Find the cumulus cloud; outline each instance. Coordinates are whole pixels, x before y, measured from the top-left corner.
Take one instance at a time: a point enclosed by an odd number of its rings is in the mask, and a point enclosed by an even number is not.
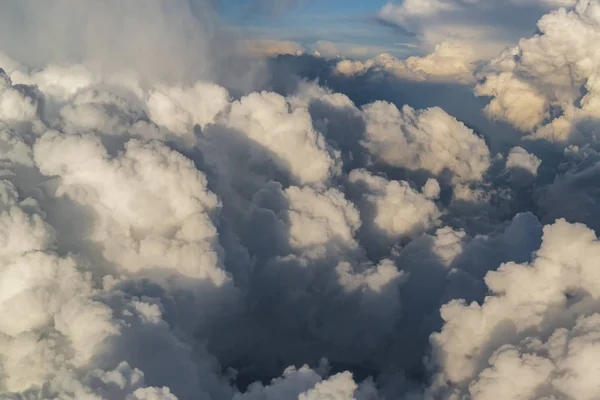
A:
[[[88,236],[81,239],[99,243],[104,256],[110,262],[135,273],[141,269],[157,267],[174,270],[185,277],[214,280],[215,284],[221,284],[227,278],[218,269],[218,249],[213,248],[217,232],[209,217],[218,207],[218,199],[207,190],[205,177],[196,170],[190,160],[156,143],[144,143],[133,140],[128,142],[125,150],[120,157],[111,160],[102,144],[96,138],[72,136],[66,137],[50,132],[38,139],[34,147],[34,158],[41,174],[55,177],[58,184],[54,193],[57,197],[65,196],[75,203],[90,207],[95,212],[95,224]],[[180,178],[186,176],[183,180],[173,179],[174,174]],[[181,265],[186,265],[188,269],[182,270]]]
[[[274,76],[269,91],[236,90],[200,70],[187,75],[186,63],[213,53],[212,23],[202,24],[210,5],[201,1],[156,2],[148,2],[144,22],[132,20],[130,6],[113,0],[103,5],[54,3],[59,8],[44,17],[32,2],[9,3],[1,31],[16,36],[32,23],[40,23],[17,44],[3,37],[0,78],[0,397],[8,399],[103,399],[310,400],[595,398],[599,388],[593,366],[598,360],[598,298],[599,162],[595,120],[598,1],[511,1],[506,9],[548,10],[562,5],[575,8],[550,12],[539,22],[539,32],[480,68],[476,93],[488,97],[487,117],[516,125],[536,140],[522,141],[520,134],[499,138],[479,121],[462,121],[440,108],[361,98],[363,89],[399,78],[439,95],[440,81],[469,83],[476,57],[470,45],[448,40],[428,56],[397,60],[385,57],[362,63],[317,59],[332,70],[331,83],[343,82],[352,89],[338,94],[322,82]],[[438,1],[386,6],[402,24],[419,29],[418,21],[466,12],[469,3],[477,16],[498,11],[496,2]],[[82,36],[67,38],[55,23],[66,15],[76,19],[64,26]],[[128,35],[110,61],[103,45]],[[207,45],[195,52],[177,53],[198,40]],[[6,22],[19,13],[26,21],[25,28]],[[115,30],[98,42],[97,31],[115,25]],[[90,10],[100,14],[90,26],[83,26]],[[386,72],[383,82],[369,79],[379,72]],[[47,37],[28,36],[50,27]],[[136,34],[147,29],[150,36],[142,40]],[[127,52],[142,42],[150,47]],[[89,49],[82,49],[80,39],[90,41]]]
[[[132,81],[94,76],[91,71],[78,65],[63,71],[73,73],[71,79],[54,79],[55,70],[12,71],[12,75],[42,91],[43,96],[3,74],[2,133],[3,164],[4,234],[7,251],[0,281],[3,289],[0,312],[7,317],[2,325],[3,375],[2,388],[9,393],[35,392],[42,396],[82,397],[100,395],[110,398],[232,398],[236,391],[219,373],[216,362],[201,343],[189,340],[194,335],[212,336],[212,321],[228,321],[245,308],[240,292],[265,288],[244,285],[238,270],[227,272],[232,254],[225,250],[244,252],[234,239],[220,238],[223,202],[209,188],[209,180],[191,160],[166,144],[169,138],[185,136],[188,140],[176,143],[192,152],[197,140],[205,144],[223,132],[235,132],[256,146],[249,167],[268,161],[272,153],[280,159],[275,165],[289,180],[310,186],[279,188],[277,193],[286,206],[275,211],[282,227],[289,229],[288,244],[281,250],[297,253],[272,263],[275,268],[296,268],[297,261],[321,264],[314,279],[328,277],[343,289],[332,295],[337,304],[346,306],[348,319],[354,306],[363,307],[364,318],[386,298],[388,311],[375,318],[380,325],[398,310],[393,291],[385,288],[402,275],[391,262],[363,268],[354,265],[360,247],[354,236],[361,223],[358,211],[340,190],[327,187],[340,171],[339,155],[314,128],[307,107],[266,91],[233,102],[224,88],[201,81],[189,87],[158,85],[143,90]],[[359,388],[348,372],[328,379],[328,372],[311,372],[315,378],[295,395],[310,398],[332,395],[350,399]],[[342,334],[338,329],[330,333],[314,332],[326,342]],[[340,263],[330,265],[328,252],[338,248]],[[344,348],[352,348],[361,342],[356,335],[345,339]],[[135,350],[151,345],[162,349],[151,355]],[[375,346],[382,331],[364,336]],[[159,360],[169,366],[170,373],[162,372]],[[53,109],[42,110],[42,97]],[[226,179],[216,186],[218,191],[228,184]],[[314,297],[312,306],[317,306],[323,297]],[[22,368],[34,362],[36,369]],[[21,191],[34,197],[21,197]]]
[[[202,128],[214,121],[216,116],[229,105],[229,93],[223,87],[209,83],[197,82],[191,87],[158,87],[152,91],[147,101],[149,116],[156,123],[167,128],[173,133],[182,135],[193,132],[194,126],[198,125]],[[198,105],[204,105],[203,109],[198,108]]]
[[[4,70],[0,70],[0,116],[4,122],[24,122],[29,121],[36,117],[37,109],[37,99],[28,96],[23,92],[13,89],[11,80]]]
[[[346,75],[361,75],[371,72],[385,72],[398,78],[417,81],[454,81],[468,84],[474,80],[473,71],[477,57],[473,49],[469,46],[457,41],[445,41],[436,45],[432,52],[424,56],[415,56],[409,57],[405,60],[400,60],[387,54],[382,54],[364,62],[360,61],[346,60],[339,61],[336,66],[336,72]]]
[[[577,0],[511,0],[507,1],[491,0],[406,0],[402,2],[389,2],[380,9],[378,16],[385,23],[397,25],[408,32],[417,35],[423,47],[430,48],[450,38],[463,41],[473,47],[480,58],[485,58],[494,55],[508,45],[529,33],[533,23],[547,11],[561,7],[573,7]]]
[[[438,107],[425,110],[416,110],[407,105],[400,110],[393,104],[379,101],[365,106],[363,117],[366,127],[366,134],[363,144],[376,159],[393,166],[414,170],[424,170],[443,179],[450,179],[464,182],[481,180],[485,172],[490,167],[490,154],[484,140],[463,124]]]
[[[289,171],[294,179],[302,183],[308,183],[319,184],[326,181],[339,172],[339,155],[334,149],[330,148],[321,134],[314,130],[308,110],[304,107],[294,107],[283,97],[275,93],[264,92],[260,93],[252,93],[233,103],[227,115],[225,123],[227,127],[244,132],[250,140],[258,144],[274,154],[280,161],[276,162],[281,168]],[[262,157],[270,157],[267,153]]]
[[[509,122],[524,131],[530,134],[532,138],[543,138],[560,143],[577,143],[593,133],[583,121],[596,117],[598,55],[594,48],[600,34],[598,26],[598,4],[594,1],[580,1],[571,12],[561,9],[546,15],[538,22],[539,34],[529,38],[521,40],[517,46],[506,51],[491,62],[486,71],[481,74],[482,83],[476,88],[477,95],[488,96],[492,98],[485,110],[491,117]]]
[[[411,188],[407,182],[389,181],[382,177],[374,176],[364,170],[354,170],[349,175],[349,182],[360,187],[360,191],[363,195],[363,216],[375,231],[372,233],[382,235],[392,242],[396,242],[404,238],[417,237],[437,224],[440,213],[436,205],[428,196],[436,197],[439,193],[439,184],[433,179],[427,180],[423,194]]]
[[[287,217],[290,225],[290,239],[293,247],[303,248],[327,244],[333,240],[337,240],[352,245],[354,233],[360,226],[360,220],[358,212],[352,204],[346,200],[341,192],[331,189],[322,194],[310,188],[299,189],[295,187],[291,187],[286,190],[286,197],[289,202],[289,209]]]
[[[324,40],[320,40],[308,46],[314,51],[316,56],[336,60],[342,57],[349,57],[352,59],[364,60],[379,54],[395,50],[393,47],[373,44],[364,44],[348,42],[335,42]]]
[[[501,393],[511,398],[527,398],[544,395],[550,398],[563,395],[580,399],[594,398],[597,388],[585,363],[595,358],[595,341],[598,318],[595,299],[596,279],[593,264],[598,241],[594,233],[583,225],[571,224],[561,220],[544,228],[543,242],[531,264],[507,263],[485,277],[491,293],[482,304],[454,301],[444,306],[441,312],[446,324],[441,332],[432,336],[434,351],[445,352],[440,357],[441,377],[435,389],[479,399],[486,399]]]
[[[524,183],[537,176],[541,161],[538,157],[533,154],[531,154],[521,147],[518,146],[511,149],[506,160],[506,168],[509,172],[514,180],[520,181]]]

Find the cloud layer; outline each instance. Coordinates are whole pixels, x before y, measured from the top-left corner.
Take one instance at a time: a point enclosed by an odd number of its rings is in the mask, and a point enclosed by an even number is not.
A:
[[[596,0],[511,2],[508,9],[573,7],[550,12],[539,21],[539,32],[484,63],[460,42],[447,41],[428,56],[399,60],[383,57],[364,63],[295,55],[289,59],[342,88],[338,93],[320,82],[294,75],[273,60],[260,73],[264,78],[256,91],[222,83],[227,74],[213,75],[221,55],[211,56],[220,38],[209,3],[149,1],[142,9],[146,18],[133,19],[135,4],[117,2],[70,5],[57,0],[52,13],[42,15],[33,2],[9,3],[0,38],[0,134],[0,300],[0,397],[12,400],[36,399],[379,400],[594,399],[600,389],[597,382],[600,280],[597,274],[599,214],[596,90],[600,3]],[[484,98],[487,108],[463,111],[464,121],[438,106],[423,106],[379,99],[364,101],[363,90],[407,81],[438,99],[452,83]],[[399,23],[418,30],[423,19],[464,12],[469,4],[478,13],[494,13],[496,2],[440,1],[391,3],[384,10]],[[21,28],[7,16],[23,15],[28,22]],[[501,124],[481,125],[481,113]],[[458,109],[472,104],[453,97]],[[90,25],[82,15],[98,12]],[[113,58],[105,52],[118,41]],[[105,38],[96,33],[114,27]]]

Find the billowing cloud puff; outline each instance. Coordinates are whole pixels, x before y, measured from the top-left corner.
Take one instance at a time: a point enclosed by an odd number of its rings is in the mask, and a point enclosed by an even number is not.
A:
[[[422,192],[425,197],[429,199],[435,199],[439,197],[440,193],[440,186],[437,180],[431,178],[426,181],[422,188]]]
[[[313,128],[311,119],[307,109],[302,107],[294,107],[283,97],[274,93],[253,93],[233,103],[223,122],[228,127],[242,132],[252,141],[265,148],[268,152],[261,157],[273,159],[279,167],[290,172],[295,180],[301,183],[309,183],[318,185],[326,181],[339,172],[338,154],[328,146],[322,135]]]
[[[42,174],[59,178],[54,196],[60,197],[64,196],[93,212],[95,223],[88,235],[78,239],[98,244],[106,260],[116,264],[121,270],[135,273],[144,269],[163,268],[188,277],[207,279],[221,285],[226,279],[224,272],[219,269],[219,249],[216,245],[216,230],[209,216],[215,213],[219,205],[217,197],[206,189],[206,178],[195,169],[190,160],[158,143],[145,143],[134,140],[127,143],[125,151],[114,159],[110,157],[101,142],[92,136],[63,136],[57,133],[49,132],[39,139],[34,146],[34,158]]]
[[[20,135],[11,128],[0,123],[0,148],[2,151],[0,158],[0,165],[4,168],[9,168],[14,165],[20,165],[29,167],[33,167],[34,163],[33,160],[32,149]],[[3,177],[8,173],[10,176],[10,169],[7,171],[3,171]]]
[[[126,359],[146,369],[153,364],[158,367],[158,359],[140,359],[129,341],[136,339],[152,341],[161,338],[163,345],[174,350],[180,345],[162,320],[159,304],[133,299],[102,297],[94,282],[93,266],[82,257],[71,254],[61,257],[56,252],[56,231],[44,220],[45,216],[35,199],[22,197],[12,183],[2,180],[0,220],[4,244],[0,266],[0,313],[3,317],[0,326],[0,347],[2,351],[2,385],[3,397],[12,398],[11,393],[26,392],[35,397],[92,398],[101,394],[110,398],[146,398],[144,393],[162,395],[166,398],[173,398],[168,388],[151,388],[144,384],[144,371],[131,368]],[[186,371],[191,364],[180,363],[179,373],[191,377]],[[181,386],[173,385],[181,393],[186,394]],[[160,358],[163,363],[167,353],[162,353]]]
[[[316,400],[326,398],[330,398],[336,400],[351,400],[355,398],[354,393],[358,387],[352,378],[351,373],[346,372],[332,377],[327,381],[319,383],[311,390],[298,396],[298,400]]]
[[[71,257],[61,259],[52,252],[56,233],[52,227],[46,224],[36,201],[30,198],[20,200],[18,191],[13,184],[7,181],[1,181],[1,195],[2,201],[0,218],[4,248],[1,277],[2,294],[0,298],[0,314],[4,316],[0,328],[1,333],[12,336],[42,327],[51,320],[58,311],[71,297],[84,293],[90,293],[91,287],[88,276],[81,274],[77,271],[77,262]]]
[[[513,79],[513,74],[509,73],[502,73],[497,75],[488,76],[483,84],[477,86],[476,91],[477,95],[493,97],[492,101],[486,106],[485,111],[489,117],[496,119],[501,119],[508,120],[517,127],[524,130],[528,130],[532,129],[538,125],[549,116],[547,109],[548,105],[547,101],[542,94],[538,93],[529,83]]]
[[[382,54],[364,62],[360,61],[346,60],[339,61],[336,66],[336,71],[347,76],[364,74],[368,72],[383,72],[388,73],[398,78],[417,81],[454,81],[464,83],[469,83],[473,81],[473,70],[475,66],[476,54],[470,46],[457,41],[445,41],[436,45],[432,52],[422,57],[414,56],[401,60],[387,54]]]
[[[526,178],[527,176],[532,177],[537,176],[541,161],[538,157],[533,154],[531,154],[521,147],[517,146],[510,150],[506,162],[506,169],[509,170],[513,178],[520,179]]]
[[[260,384],[253,384],[246,393],[234,396],[234,400],[272,400],[286,398],[304,400],[318,400],[322,399],[341,400],[350,400],[354,399],[363,400],[375,399],[376,398],[368,395],[373,392],[367,384],[360,386],[355,383],[351,374],[347,372],[334,375],[327,380],[323,380],[316,372],[305,365],[298,369],[291,367],[284,371],[283,377],[274,379],[270,385],[266,387]]]
[[[393,49],[388,46],[372,44],[361,44],[341,41],[318,40],[314,44],[308,45],[308,49],[313,50],[312,54],[317,57],[325,58],[332,62],[337,61],[342,57],[348,57],[351,59],[355,59],[364,60],[388,52]]]
[[[195,124],[204,127],[210,123],[214,122],[216,115],[229,104],[229,95],[223,87],[213,84],[198,82],[193,86],[188,88],[168,87],[160,86],[151,92],[147,104],[150,118],[158,124],[164,126],[176,134],[183,134],[193,131]]]
[[[310,188],[289,187],[285,192],[289,205],[286,218],[289,222],[291,246],[295,248],[309,248],[315,246],[322,246],[337,240],[344,245],[355,247],[354,234],[361,224],[358,212],[351,202],[345,199],[342,193],[334,189],[330,189],[326,192],[321,194]]]
[[[234,400],[267,400],[283,398],[296,398],[312,388],[321,381],[320,375],[306,365],[298,369],[291,367],[287,368],[283,373],[282,377],[274,379],[269,386],[265,386],[258,382],[251,385],[246,393],[235,395]]]
[[[476,135],[473,131],[438,107],[425,110],[415,110],[408,106],[404,106],[401,111],[394,105],[386,102],[376,102],[364,107],[364,119],[366,126],[366,135],[363,144],[375,158],[390,165],[411,170],[424,170],[437,176],[449,173],[451,178],[458,181],[480,181],[490,164],[490,154],[484,140]]]
[[[34,85],[38,87],[45,93],[61,101],[67,100],[81,90],[89,87],[99,82],[99,78],[81,64],[76,64],[69,67],[64,67],[53,65],[35,72],[30,75],[24,74],[18,70],[14,73],[16,79],[19,79],[19,83]]]
[[[103,137],[106,144],[115,141],[125,133],[135,137],[150,139],[157,139],[167,137],[166,133],[162,132],[153,122],[149,121],[141,103],[139,104],[124,97],[109,92],[101,91],[90,88],[85,88],[76,92],[69,103],[64,105],[58,112],[59,119],[58,126],[67,133],[73,134],[82,133],[94,133],[99,134]]]
[[[555,396],[566,395],[571,398],[590,399],[597,393],[597,387],[585,362],[594,358],[598,324],[596,295],[599,285],[594,261],[599,250],[596,235],[585,226],[560,220],[544,229],[543,243],[530,264],[507,263],[486,276],[486,283],[492,292],[482,304],[454,301],[441,308],[445,325],[441,332],[432,336],[434,351],[438,358],[441,376],[436,391],[470,394],[474,399],[487,399],[500,393],[511,398],[530,398],[537,395]]]
[[[544,138],[558,143],[571,142],[579,143],[592,133],[584,120],[597,117],[597,73],[600,63],[598,53],[595,49],[600,37],[598,10],[600,6],[596,1],[579,1],[572,12],[562,9],[546,15],[538,22],[539,34],[519,42],[518,46],[506,51],[492,62],[481,76],[482,82],[476,89],[476,94],[493,97],[485,111],[493,118],[506,121],[531,134],[535,138]]]
[[[400,239],[420,236],[424,232],[430,229],[438,223],[440,212],[434,202],[430,200],[428,196],[412,189],[406,181],[389,181],[382,177],[374,176],[363,170],[353,170],[349,176],[349,180],[353,185],[361,186],[360,191],[363,195],[362,216],[369,224],[371,229],[375,229],[382,235],[395,242]],[[439,191],[439,184],[431,178],[426,184],[429,194],[435,196]]]
[[[507,1],[495,0],[406,0],[402,2],[389,2],[380,9],[378,16],[383,22],[394,24],[411,33],[416,34],[425,48],[441,43],[449,38],[466,42],[474,48],[479,57],[483,58],[494,55],[508,45],[530,32],[531,25],[548,10],[563,7],[571,7],[576,4],[576,0],[511,0]]]
[[[361,111],[348,96],[317,85],[316,83],[301,82],[298,86],[296,93],[289,100],[294,106],[307,108],[314,126],[324,137],[331,146],[340,150],[345,170],[354,159],[359,158],[362,150],[359,142],[364,133],[361,118]]]
[[[0,70],[0,120],[7,122],[17,122],[30,121],[37,115],[37,99],[28,96],[17,89],[13,88],[11,80],[4,70]]]

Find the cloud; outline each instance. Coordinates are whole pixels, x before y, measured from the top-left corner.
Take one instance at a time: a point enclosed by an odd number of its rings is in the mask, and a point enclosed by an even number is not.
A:
[[[565,150],[559,171],[549,184],[541,187],[535,192],[534,199],[536,204],[540,209],[541,216],[546,223],[559,218],[565,218],[572,222],[584,222],[593,229],[598,229],[600,220],[597,215],[595,206],[597,199],[595,178],[598,172],[597,161],[598,154],[595,150],[587,148],[570,147]]]
[[[477,95],[488,96],[492,98],[486,110],[490,117],[509,122],[525,132],[530,133],[531,138],[544,138],[559,143],[577,142],[582,135],[589,135],[585,124],[578,126],[578,122],[587,118],[596,118],[596,74],[598,59],[592,50],[599,36],[597,11],[598,6],[597,2],[579,1],[573,11],[559,10],[546,15],[538,22],[539,34],[529,38],[521,40],[517,46],[505,52],[491,62],[486,71],[481,74],[482,83],[476,89]],[[556,60],[556,51],[564,54],[560,62]]]
[[[532,177],[536,177],[542,161],[538,157],[533,154],[528,153],[524,148],[516,146],[510,150],[506,161],[506,168],[511,175],[511,178],[522,183],[528,182]]]
[[[347,57],[356,60],[363,60],[369,57],[372,57],[382,53],[399,51],[400,50],[394,47],[374,45],[367,45],[355,43],[341,42],[335,42],[323,40],[320,40],[309,46],[313,51],[317,52],[319,56],[330,58]]]
[[[37,107],[37,99],[27,96],[23,93],[12,88],[12,82],[9,76],[7,76],[4,70],[0,70],[0,115],[3,121],[11,122],[24,121],[29,121],[36,117]]]
[[[416,170],[422,169],[436,176],[440,176],[448,170],[450,178],[465,182],[481,180],[490,163],[490,154],[484,140],[477,136],[474,132],[439,108],[434,108],[417,111],[406,105],[400,111],[392,104],[379,101],[364,107],[363,117],[366,128],[366,136],[363,144],[376,159],[393,166]]]
[[[384,22],[394,24],[418,36],[425,48],[430,48],[437,44],[449,39],[459,40],[471,46],[480,58],[485,58],[494,55],[508,45],[529,33],[532,24],[548,10],[563,7],[573,7],[577,0],[519,0],[509,1],[487,0],[430,0],[424,1],[410,0],[399,3],[389,2],[380,9],[378,17]]]
[[[355,246],[353,235],[360,226],[360,218],[358,212],[351,203],[346,200],[341,192],[331,189],[321,194],[310,188],[301,189],[294,187],[289,187],[285,194],[289,202],[290,208],[287,213],[290,227],[290,240],[293,248],[307,248],[326,244],[336,240],[346,243],[351,247]]]
[[[592,398],[597,388],[586,366],[586,359],[594,359],[598,317],[595,307],[596,280],[591,262],[597,249],[597,239],[593,232],[582,225],[573,225],[559,219],[555,224],[545,227],[542,246],[531,264],[506,263],[497,271],[488,273],[485,281],[492,292],[481,305],[476,303],[452,302],[441,308],[445,326],[441,332],[432,336],[433,350],[445,352],[440,367],[448,386],[443,389],[446,393],[463,394],[479,399],[486,399],[501,393],[512,398],[527,398],[538,395],[554,396],[565,395],[575,398]],[[436,386],[447,386],[440,381]]]
[[[271,151],[281,159],[279,166],[283,169],[289,171],[294,179],[302,183],[322,184],[339,172],[339,166],[338,155],[334,149],[330,148],[320,133],[313,129],[312,122],[306,108],[291,106],[285,98],[274,93],[263,92],[261,93],[252,93],[233,103],[225,118],[225,124],[229,128],[241,131],[251,140]]]
[[[299,43],[292,41],[261,39],[251,39],[239,44],[244,48],[239,51],[242,52],[249,52],[250,54],[262,56],[271,56],[281,54],[289,54],[293,55],[302,54],[305,48]]]
[[[0,182],[0,386],[3,398],[268,400],[273,399],[447,399],[594,398],[599,388],[591,367],[597,360],[599,280],[595,268],[598,257],[598,148],[595,136],[595,55],[598,2],[580,0],[572,11],[552,11],[539,22],[540,33],[485,64],[476,64],[469,45],[447,40],[430,55],[401,61],[381,56],[371,65],[304,55],[273,58],[264,70],[261,91],[245,90],[232,78],[182,72],[187,61],[214,54],[211,22],[196,34],[208,46],[179,58],[178,47],[193,46],[195,36],[165,31],[187,10],[197,13],[209,3],[151,1],[144,12],[149,21],[133,21],[126,4],[74,5],[73,14],[42,16],[28,2],[8,8],[45,25],[98,7],[100,27],[127,21],[105,39],[128,37],[110,61],[92,34],[89,52],[67,45],[51,30],[46,38],[24,37],[21,44],[4,39],[8,56],[0,55]],[[406,2],[402,13],[408,21],[466,11],[465,1]],[[150,28],[149,37],[169,35],[137,54],[120,54],[134,42],[139,27]],[[486,121],[480,106],[488,102],[487,116],[513,124],[533,135],[532,141],[503,123]],[[474,69],[480,81],[475,92],[488,98],[476,100],[468,84]],[[471,3],[477,14],[497,9],[495,2]],[[538,10],[559,6],[558,2],[529,2],[527,7]],[[34,53],[37,45],[56,38],[48,52]],[[76,33],[97,32],[73,20]],[[570,135],[546,134],[564,124]],[[119,6],[126,7],[115,21],[106,20]],[[147,54],[158,60],[156,65],[142,66]],[[57,13],[70,10],[57,0]],[[339,74],[345,66],[360,73]],[[160,53],[173,40],[172,52]],[[13,38],[23,29],[12,26]]]
[[[224,273],[218,269],[219,250],[214,248],[216,230],[209,216],[216,211],[219,204],[217,198],[207,190],[205,177],[193,168],[191,161],[167,148],[156,143],[144,143],[134,140],[128,141],[124,153],[112,160],[99,140],[92,137],[70,136],[66,137],[50,132],[39,138],[34,147],[34,158],[41,173],[58,179],[54,197],[67,197],[76,204],[89,207],[94,213],[95,226],[83,240],[99,243],[105,259],[118,267],[135,273],[145,268],[161,267],[167,270],[172,267],[177,273],[190,278],[213,280],[218,286],[226,280]],[[181,181],[171,178],[175,173],[179,177],[187,175],[185,186],[181,187]],[[180,265],[186,265],[188,270],[181,270]],[[147,213],[155,216],[142,218]]]
[[[427,194],[422,194],[415,190],[405,181],[389,181],[382,177],[374,176],[364,170],[354,170],[349,175],[349,182],[359,187],[363,197],[362,206],[363,217],[373,226],[369,227],[375,235],[379,233],[387,240],[393,243],[404,238],[417,237],[437,225],[440,213],[435,203],[429,199]],[[429,179],[424,190],[435,197],[439,194],[439,185],[435,179]]]
[[[399,307],[393,296],[402,275],[390,261],[360,269],[355,259],[360,250],[354,235],[361,224],[358,212],[339,190],[327,187],[339,171],[339,155],[313,127],[309,111],[295,100],[265,92],[234,101],[222,87],[199,82],[189,87],[159,85],[144,90],[131,81],[100,78],[82,66],[75,66],[71,79],[53,80],[55,69],[11,73],[26,83],[37,82],[43,96],[3,74],[3,172],[10,181],[4,181],[6,210],[2,215],[7,252],[1,268],[0,283],[5,286],[0,311],[8,317],[2,325],[5,375],[2,384],[9,393],[35,391],[41,395],[81,397],[102,393],[110,398],[178,397],[231,398],[236,391],[219,373],[214,360],[199,342],[190,341],[191,335],[220,335],[211,322],[238,323],[239,312],[253,315],[241,301],[241,290],[250,290],[257,301],[265,287],[243,285],[239,271],[227,272],[234,251],[244,252],[220,225],[236,212],[208,188],[212,177],[197,170],[194,162],[167,144],[170,138],[187,138],[171,144],[192,152],[197,143],[207,143],[221,132],[233,132],[260,149],[250,160],[257,177],[262,173],[254,162],[267,161],[271,151],[283,160],[275,164],[290,180],[308,186],[280,188],[278,194],[286,205],[277,215],[283,228],[289,229],[288,243],[280,250],[294,253],[266,265],[293,270],[298,263],[314,264],[316,277],[332,279],[325,287],[342,287],[331,294],[326,292],[310,301],[315,308],[324,296],[347,309],[345,318],[349,318],[354,306],[363,307],[362,316],[384,327]],[[348,373],[328,379],[328,372],[319,372],[318,379],[298,393],[310,399],[331,392],[348,399],[359,388]],[[334,242],[340,243],[338,265],[332,270],[319,247],[331,249]],[[296,143],[277,139],[277,134],[290,140],[289,129],[281,129],[282,117],[297,132]],[[339,328],[329,332],[314,331],[325,343],[343,335]],[[382,305],[381,296],[386,296],[386,313],[370,317],[371,310]],[[363,336],[373,347],[383,331],[378,330]],[[155,348],[153,354],[135,351],[132,342]],[[355,348],[359,335],[344,339],[343,348]],[[22,366],[34,362],[39,367],[24,376]],[[170,372],[161,372],[160,360],[169,366]],[[216,186],[218,192],[228,185],[225,179]],[[298,292],[297,282],[290,281],[290,288]],[[35,197],[21,198],[23,191]],[[313,161],[306,170],[305,159]],[[44,339],[42,330],[52,333]]]
[[[160,86],[153,90],[147,100],[147,105],[150,118],[158,124],[168,129],[173,133],[182,135],[193,131],[194,126],[198,125],[203,128],[214,121],[218,113],[224,110],[229,104],[229,93],[222,86],[200,82],[189,88]],[[204,105],[205,109],[198,109],[198,104]]]
[[[473,81],[473,71],[477,57],[472,48],[457,41],[445,41],[435,46],[433,52],[423,57],[413,56],[404,60],[400,60],[387,54],[381,54],[365,62],[349,60],[343,60],[337,63],[336,71],[345,75],[360,75],[370,72],[385,72],[402,79],[418,81],[454,81],[465,83]]]
[[[110,74],[121,71],[134,71],[144,79],[191,83],[200,78],[216,80],[222,78],[235,82],[234,67],[225,62],[235,57],[235,41],[231,31],[224,27],[214,9],[215,2],[211,0],[178,0],[174,1],[154,0],[111,0],[100,2],[87,1],[74,3],[67,0],[52,0],[41,7],[37,0],[16,1],[9,0],[0,17],[0,47],[6,55],[19,61],[32,68],[44,67],[49,64],[70,65],[83,62],[97,72]]]

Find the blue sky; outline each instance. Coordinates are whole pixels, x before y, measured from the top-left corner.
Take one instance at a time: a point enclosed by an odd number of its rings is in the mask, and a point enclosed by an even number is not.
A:
[[[332,42],[344,46],[355,46],[369,49],[369,57],[384,51],[399,56],[404,56],[414,53],[414,49],[409,45],[416,43],[415,39],[374,21],[378,10],[388,1],[384,0],[373,0],[369,1],[359,0],[305,0],[281,13],[275,16],[262,13],[248,12],[248,0],[229,0],[221,6],[221,12],[225,20],[230,24],[244,30],[244,34],[253,38],[296,42],[309,48],[314,48],[318,41]]]

